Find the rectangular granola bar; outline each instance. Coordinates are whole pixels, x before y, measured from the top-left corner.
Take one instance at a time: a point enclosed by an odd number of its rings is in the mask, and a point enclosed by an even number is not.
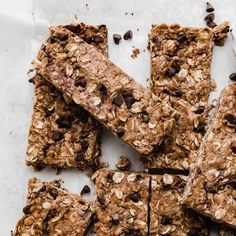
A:
[[[186,209],[181,206],[180,200],[182,196],[186,182],[187,176],[179,175],[173,175],[166,174],[162,175],[153,175],[151,178],[151,190],[150,213],[150,236],[163,235],[176,236],[189,235],[187,236],[196,235],[203,236],[208,234],[207,224],[205,219],[190,209]]]
[[[36,71],[63,92],[73,99],[75,103],[80,105],[115,134],[142,154],[148,154],[157,148],[164,138],[171,130],[178,113],[160,100],[157,96],[153,95],[149,90],[139,85],[129,76],[105,57],[93,47],[69,31],[61,27],[51,28],[51,36],[43,45],[39,54],[39,61],[36,66]],[[83,72],[83,76],[79,73],[78,67]]]
[[[35,178],[29,181],[27,202],[25,207],[23,209],[23,216],[17,223],[15,231],[12,232],[12,236],[17,236],[30,235],[30,236],[73,235],[83,236],[89,226],[92,214],[92,208],[91,203],[79,196],[68,192],[67,190],[60,188],[60,183],[57,181],[46,183],[48,182],[41,182]]]
[[[168,168],[188,171],[192,162],[195,158],[195,156],[205,132],[206,119],[209,108],[208,103],[210,92],[214,90],[215,85],[211,78],[210,72],[213,44],[213,31],[207,28],[192,28],[182,27],[176,24],[170,25],[163,24],[159,25],[153,25],[149,37],[151,57],[151,89],[154,94],[158,95],[162,99],[166,101],[174,108],[183,114],[181,118],[177,123],[172,132],[161,145],[158,152],[148,158],[144,159],[145,168],[152,169]]]
[[[77,168],[81,170],[90,169],[95,170],[99,168],[100,145],[100,124],[86,112],[72,101],[71,101],[52,85],[39,75],[36,75],[33,80],[35,84],[35,93],[36,101],[34,106],[31,125],[29,133],[27,155],[26,160],[28,165],[39,167],[47,166],[59,168]],[[80,24],[74,24],[63,26],[79,36],[92,45],[103,54],[107,56],[107,29],[105,25],[95,26],[90,26],[82,23]]]
[[[225,88],[219,100],[217,108],[204,140],[200,147],[197,158],[191,171],[184,194],[183,203],[187,206],[205,215],[210,217],[214,220],[236,227],[236,131],[236,84],[231,84]]]
[[[149,194],[150,176],[142,173],[136,173],[122,172],[105,170],[101,170],[96,173],[96,189],[94,234],[98,236],[109,235],[132,235],[145,236],[148,232],[148,208]]]

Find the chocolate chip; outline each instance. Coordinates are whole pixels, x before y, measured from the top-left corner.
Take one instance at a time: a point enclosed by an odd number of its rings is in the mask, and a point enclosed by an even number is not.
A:
[[[96,213],[94,213],[93,218],[93,222],[95,223],[99,222],[99,221],[98,217]]]
[[[175,69],[175,73],[178,73],[181,69],[180,65],[179,65],[178,61],[174,60],[172,63],[172,67]]]
[[[175,75],[176,71],[175,68],[171,67],[167,68],[165,71],[165,75],[170,77],[174,75]]]
[[[128,89],[127,89],[123,91],[122,94],[123,98],[132,97],[133,97],[132,91]]]
[[[176,41],[177,39],[177,41],[180,45],[188,43],[188,39],[186,35],[180,34],[182,35],[178,35]]]
[[[126,40],[132,39],[133,35],[133,34],[131,30],[129,30],[124,34],[123,38]]]
[[[204,185],[205,190],[210,193],[214,194],[218,192],[218,188],[219,188],[218,184],[214,184],[216,183],[212,184],[206,183]]]
[[[70,128],[72,124],[73,118],[72,116],[69,116],[65,117],[60,117],[56,120],[56,124],[57,123],[59,128]]]
[[[214,22],[208,21],[207,24],[208,27],[213,28],[217,26],[218,25]]]
[[[206,12],[213,12],[215,10],[213,6],[208,2],[206,4]]]
[[[142,120],[144,123],[148,123],[149,121],[149,116],[147,112],[146,111],[142,111],[141,117],[142,115]]]
[[[105,210],[106,208],[106,200],[103,196],[99,195],[98,194],[97,199],[102,209]]]
[[[87,140],[81,140],[81,143],[82,151],[86,151],[88,149],[89,145]]]
[[[68,25],[64,27],[66,28],[72,32],[76,34],[80,33],[81,29],[81,28],[80,24],[76,24],[78,25]]]
[[[172,95],[180,98],[180,96],[181,98],[183,94],[182,90],[178,89],[177,89],[175,90],[174,90]]]
[[[57,131],[52,131],[52,133],[51,138],[55,141],[59,141],[63,139],[64,137],[64,136],[61,132]]]
[[[201,232],[201,229],[197,228],[193,228],[188,231],[187,236],[204,236],[204,233]]]
[[[232,81],[236,81],[236,73],[231,73],[229,77]]]
[[[111,220],[113,225],[118,225],[119,223],[119,219],[120,221],[119,216],[118,214],[115,214],[111,216]]]
[[[107,177],[107,181],[110,183],[114,182],[113,181],[113,173],[108,173]]]
[[[236,143],[232,143],[231,148],[232,152],[236,154]]]
[[[135,178],[135,181],[139,181],[144,178],[141,176],[143,175],[137,174]]]
[[[49,211],[45,219],[45,221],[48,221],[56,216],[57,212],[57,210],[56,209],[53,209],[49,210]]]
[[[79,86],[85,88],[87,84],[87,82],[85,78],[86,77],[80,77],[74,81],[74,84],[77,88]]]
[[[234,115],[230,114],[226,114],[225,117],[225,118],[227,121],[228,122],[232,125],[234,125],[235,127],[236,123],[236,117]]]
[[[93,38],[93,40],[96,44],[101,43],[104,41],[103,37],[102,37],[99,35],[95,35]]]
[[[161,220],[161,224],[164,225],[172,224],[172,218],[171,218],[167,216],[162,216]]]
[[[132,106],[134,102],[135,104],[135,100],[136,101],[134,97],[127,97],[125,98],[125,102],[127,106],[128,109],[129,107],[129,110]]]
[[[89,191],[91,191],[89,186],[87,185],[85,185],[81,191],[80,193],[81,195],[86,194],[91,192]]]
[[[56,36],[56,38],[60,40],[61,41],[67,41],[68,39],[68,35],[67,35],[63,33],[57,33]]]
[[[126,230],[124,233],[125,236],[142,236],[143,234],[139,231],[141,230],[131,228],[131,229]]]
[[[202,114],[204,112],[205,108],[203,106],[199,106],[196,111],[193,112],[196,114]]]
[[[129,199],[135,202],[138,202],[139,201],[141,197],[139,193],[134,193],[129,195]]]
[[[35,84],[35,77],[31,78],[27,81],[30,83]]]
[[[124,136],[125,132],[125,129],[121,127],[120,126],[117,130],[117,132],[116,132],[118,137],[120,137]]]
[[[206,131],[205,130],[205,126],[201,124],[199,124],[198,127],[194,128],[194,130],[196,133],[200,133],[203,137],[205,135]]]
[[[83,39],[86,43],[91,44],[93,41],[92,37],[86,35]]]
[[[46,190],[46,186],[45,185],[41,187],[38,191],[38,193],[43,192],[47,191]]]
[[[56,197],[57,199],[58,193],[57,189],[53,188],[50,188],[48,191],[51,196],[52,196],[55,201]]]
[[[102,83],[98,83],[97,88],[101,94],[102,93],[104,95],[106,95],[108,90],[107,91],[107,87]]]
[[[120,40],[122,39],[121,35],[117,34],[113,34],[113,39],[115,43],[115,44],[119,44]]]
[[[158,36],[153,36],[155,37],[152,37],[151,41],[155,44],[160,44],[160,40]]]
[[[78,162],[84,161],[84,154],[82,153],[77,153],[75,157],[75,160]]]
[[[206,22],[213,22],[215,17],[215,14],[214,13],[210,13],[209,15],[208,13],[204,19]]]
[[[116,105],[121,106],[122,105],[124,101],[123,102],[123,97],[119,95],[118,94],[115,98],[114,96],[112,103]]]
[[[26,215],[31,213],[30,208],[32,207],[29,205],[25,206],[23,209],[23,213],[26,214]]]
[[[54,109],[51,110],[45,109],[45,113],[47,119],[49,117],[54,113]]]

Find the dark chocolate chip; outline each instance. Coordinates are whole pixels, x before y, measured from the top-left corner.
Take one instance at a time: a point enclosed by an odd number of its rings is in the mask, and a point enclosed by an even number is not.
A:
[[[222,33],[228,33],[230,30],[230,26],[227,26],[226,28],[222,30]]]
[[[105,200],[104,196],[99,195],[98,194],[97,199],[102,209],[105,210],[106,208],[106,198]]]
[[[229,185],[234,189],[236,189],[236,175],[231,177],[230,178],[228,182]]]
[[[137,174],[135,178],[135,181],[139,181],[144,178],[141,176],[143,175]]]
[[[70,31],[76,34],[80,33],[81,29],[81,28],[80,24],[76,24],[78,25],[68,25],[64,27],[66,28]]]
[[[58,193],[57,189],[53,188],[50,188],[48,191],[51,196],[52,196],[55,201],[56,197],[57,199]]]
[[[178,35],[176,41],[177,39],[177,41],[180,45],[183,44],[184,44],[188,43],[188,39],[186,35],[180,34],[182,35]]]
[[[148,123],[149,121],[149,116],[147,112],[146,111],[142,111],[141,117],[142,115],[142,120],[144,123]]]
[[[46,186],[45,185],[41,187],[38,191],[38,193],[43,192],[47,191],[46,190]]]
[[[175,90],[174,90],[172,95],[180,98],[180,96],[181,98],[183,94],[182,90],[178,89],[177,89]]]
[[[97,44],[100,43],[102,43],[104,41],[103,37],[99,35],[95,35],[93,38],[93,42]]]
[[[175,68],[171,67],[167,68],[165,71],[165,75],[170,77],[174,75],[175,75],[176,71]]]
[[[132,39],[133,35],[133,34],[131,30],[129,30],[124,34],[123,38],[126,40]]]
[[[112,103],[116,105],[121,106],[122,105],[124,101],[123,102],[123,97],[120,95],[116,95],[118,96],[114,97]]]
[[[67,41],[68,39],[68,35],[67,35],[63,33],[57,33],[56,36],[60,41]]]
[[[216,23],[212,21],[208,21],[207,24],[208,27],[213,28],[217,26],[217,24]]]
[[[207,193],[208,192],[214,194],[218,192],[218,188],[219,188],[218,184],[212,184],[206,183],[205,182],[204,187]]]
[[[98,83],[97,88],[101,94],[102,93],[104,95],[106,95],[108,90],[107,91],[107,87],[102,83]]]
[[[81,140],[81,143],[82,151],[86,151],[88,149],[89,145],[87,140]]]
[[[86,35],[83,39],[86,43],[91,44],[93,42],[93,38],[89,36]]]
[[[132,97],[133,97],[132,91],[128,89],[127,89],[123,91],[122,94],[123,98]]]
[[[119,216],[118,214],[115,214],[111,216],[111,221],[113,225],[118,225],[119,223],[119,219],[120,221]]]
[[[47,119],[49,117],[54,113],[54,109],[51,110],[45,109],[45,113]]]
[[[236,81],[236,73],[231,73],[229,77],[231,79],[229,80]]]
[[[125,102],[127,106],[127,108],[131,108],[133,104],[134,102],[135,104],[135,98],[130,96],[131,97],[126,97],[125,100]]]
[[[124,136],[125,132],[125,129],[121,127],[120,126],[117,130],[117,136],[120,137]]]
[[[203,134],[201,135],[204,136],[206,132],[205,127],[204,125],[200,124],[199,123],[198,127],[194,128],[194,131],[197,133]]]
[[[25,206],[23,209],[23,213],[26,214],[26,215],[31,213],[30,208],[32,207],[29,205]]]
[[[122,39],[121,35],[117,34],[113,34],[113,39],[115,43],[115,44],[119,44],[120,40]]]
[[[99,221],[98,217],[96,213],[94,213],[93,218],[93,222],[95,223],[99,222]]]
[[[208,2],[206,4],[206,12],[213,12],[215,10],[213,6]]]
[[[30,83],[35,84],[35,77],[31,78],[27,81]]]
[[[204,112],[205,108],[203,106],[199,106],[196,111],[193,112],[196,114],[202,114]]]
[[[135,202],[138,202],[139,201],[141,197],[139,193],[133,193],[129,195],[129,199]]]
[[[215,17],[215,14],[213,13],[209,13],[209,15],[208,13],[204,19],[206,22],[213,22]]]
[[[172,218],[171,218],[167,216],[162,216],[161,220],[161,224],[164,225],[172,224]]]
[[[108,173],[107,177],[107,181],[110,183],[114,182],[113,181],[113,173]]]
[[[79,86],[85,88],[87,84],[87,82],[85,78],[86,77],[80,77],[74,81],[74,84],[77,88]]]
[[[179,64],[175,59],[172,63],[172,67],[175,69],[175,73],[178,73],[181,69],[180,65]]]
[[[155,44],[160,44],[160,40],[158,36],[153,36],[155,37],[152,37],[151,41]]]
[[[45,221],[48,221],[56,216],[57,212],[57,210],[56,209],[53,209],[49,210],[49,211],[45,219]]]
[[[59,128],[70,128],[72,124],[73,118],[72,116],[69,116],[65,117],[60,117],[56,120],[56,124],[57,123]]]
[[[131,228],[132,229],[127,229],[124,233],[125,236],[142,236],[143,235],[140,231],[140,230],[135,229]]]
[[[55,141],[59,141],[63,139],[64,137],[64,136],[61,132],[57,131],[52,131],[52,133],[51,138]]]
[[[227,114],[226,113],[225,118],[227,121],[228,122],[232,125],[236,125],[236,117],[233,115],[231,114]]]
[[[187,234],[187,236],[204,236],[204,233],[202,233],[201,229],[197,228],[193,228],[189,230]]]
[[[82,153],[77,153],[75,157],[75,160],[78,162],[84,161],[84,154]]]
[[[232,152],[236,154],[236,143],[232,143],[231,148]]]
[[[87,185],[85,185],[81,191],[80,193],[81,195],[86,194],[91,192],[89,191],[91,191],[89,186]]]

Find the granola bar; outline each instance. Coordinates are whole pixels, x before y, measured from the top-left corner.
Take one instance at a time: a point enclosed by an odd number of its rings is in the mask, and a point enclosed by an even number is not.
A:
[[[150,178],[148,174],[138,173],[123,172],[104,170],[100,170],[96,175],[96,193],[95,208],[94,231],[95,235],[99,236],[108,235],[134,235],[143,236],[148,234],[148,212],[149,190]]]
[[[213,118],[199,151],[198,156],[191,171],[183,197],[183,203],[187,206],[205,215],[210,217],[214,220],[236,227],[236,147],[236,84],[231,84],[223,91]]]
[[[58,27],[56,28],[51,28],[51,37],[43,45],[39,54],[39,61],[36,66],[36,71],[63,92],[73,99],[75,103],[80,105],[119,137],[138,151],[143,154],[151,153],[163,140],[165,135],[169,133],[178,116],[177,112],[164,103],[147,89],[138,84],[130,77],[90,45],[74,34],[63,28]],[[82,76],[78,70],[78,67],[83,72]]]
[[[150,236],[163,235],[175,236],[190,235],[202,235],[200,236],[208,235],[208,230],[206,224],[206,220],[190,209],[186,209],[181,206],[180,200],[183,193],[184,188],[186,181],[187,176],[179,175],[173,175],[165,174],[163,175],[153,175],[151,178],[151,190],[150,213]]]
[[[231,228],[225,226],[221,226],[219,233],[219,236],[236,236],[236,230],[235,229],[231,229]]]
[[[39,75],[36,75],[33,80],[35,84],[35,93],[36,101],[34,106],[31,125],[29,133],[27,155],[26,160],[28,165],[31,165],[37,167],[47,166],[59,168],[77,168],[81,170],[90,169],[95,170],[99,168],[100,145],[100,131],[101,131],[99,123],[86,112],[72,101],[71,101],[52,85]],[[107,56],[107,31],[106,26],[102,25],[96,27],[82,24],[74,24],[63,26],[72,32],[84,39],[87,42],[91,44],[102,53]]]
[[[158,152],[148,158],[144,158],[144,163],[146,168],[151,169],[170,168],[184,171],[188,171],[191,164],[194,160],[198,149],[205,133],[206,120],[209,108],[208,103],[210,92],[214,90],[215,84],[210,75],[210,69],[212,54],[214,34],[212,30],[205,28],[192,28],[182,27],[176,24],[170,25],[162,24],[160,25],[153,25],[149,36],[151,56],[151,89],[153,93],[159,96],[177,110],[182,113],[181,119],[177,122],[175,127],[170,134],[161,145]]]
[[[29,181],[28,190],[27,205],[23,209],[23,216],[18,222],[15,230],[12,234],[12,236],[32,236],[73,235],[83,236],[89,226],[92,214],[92,208],[91,203],[79,196],[68,192],[67,190],[60,188],[58,181],[50,182],[41,182],[35,178]]]

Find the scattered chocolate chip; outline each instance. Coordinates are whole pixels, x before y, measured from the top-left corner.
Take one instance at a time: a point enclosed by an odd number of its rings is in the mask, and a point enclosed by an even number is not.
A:
[[[122,39],[121,35],[117,34],[113,34],[113,39],[115,43],[115,44],[119,44],[120,40]]]
[[[48,221],[56,216],[57,212],[57,210],[56,209],[53,209],[49,210],[49,211],[45,219],[45,221]]]
[[[91,44],[93,41],[92,37],[86,35],[83,39],[86,43]]]
[[[73,118],[72,116],[69,116],[65,117],[60,117],[56,120],[56,124],[57,123],[59,128],[70,128],[72,124]]]
[[[102,209],[105,210],[106,208],[106,200],[103,196],[99,195],[98,194],[97,199]]]
[[[204,112],[205,108],[203,106],[199,106],[196,111],[193,112],[196,114],[202,114]]]
[[[127,106],[128,109],[129,107],[129,110],[132,106],[134,102],[135,104],[136,99],[135,101],[135,98],[130,96],[131,97],[127,97],[125,98],[125,102]]]
[[[108,90],[107,91],[107,87],[102,83],[98,83],[97,88],[101,94],[102,93],[104,95],[106,95]]]
[[[80,77],[74,81],[74,84],[77,88],[79,86],[85,88],[87,84],[87,82],[85,78],[86,77]]]
[[[132,39],[133,35],[133,34],[131,30],[129,30],[124,34],[123,38],[126,40]]]
[[[205,236],[204,233],[201,232],[201,229],[197,228],[193,228],[189,230],[187,234],[187,236]]]
[[[216,23],[212,21],[208,21],[207,24],[208,27],[213,28],[217,26],[217,24]]]
[[[232,152],[236,154],[236,143],[232,143],[231,148]]]
[[[180,97],[178,98],[182,97],[183,93],[182,91],[183,90],[178,89],[174,90],[172,95],[176,97]]]
[[[31,78],[27,81],[30,83],[35,84],[35,77]]]
[[[206,4],[206,12],[213,12],[215,10],[213,6],[208,2]]]
[[[51,110],[45,109],[45,114],[47,118],[51,116],[54,112],[54,109]]]
[[[55,201],[56,197],[57,199],[58,193],[57,189],[53,188],[50,188],[48,191],[51,196],[52,196]]]
[[[172,224],[172,218],[171,218],[167,216],[162,216],[161,220],[161,224],[164,225]]]
[[[206,15],[204,19],[206,22],[213,22],[215,18],[215,14],[214,13],[210,13]]]
[[[226,28],[222,30],[222,33],[228,33],[230,30],[230,26],[227,26]]]
[[[232,125],[234,125],[235,127],[236,123],[236,117],[234,115],[230,114],[226,114],[225,117],[225,118],[227,121],[228,122]]]
[[[84,154],[82,153],[77,153],[75,157],[75,160],[78,162],[84,161]]]
[[[117,130],[117,132],[116,132],[118,137],[120,137],[124,136],[125,132],[125,129],[121,127],[120,126]]]
[[[111,220],[113,225],[118,225],[119,223],[119,219],[120,221],[119,216],[118,214],[115,214],[111,216]]]
[[[107,177],[107,181],[110,183],[114,182],[113,181],[113,173],[108,173]]]
[[[176,71],[175,68],[171,67],[167,68],[165,71],[165,75],[170,77],[174,75],[175,75]]]
[[[148,123],[149,121],[149,116],[147,112],[146,111],[142,111],[141,117],[142,115],[142,120],[144,123]]]
[[[103,37],[99,35],[95,35],[93,38],[93,42],[97,43],[95,44],[102,43],[104,41]]]
[[[116,105],[121,106],[122,105],[124,101],[123,102],[123,97],[120,95],[116,95],[118,96],[114,97],[112,103]]]
[[[194,130],[196,133],[200,133],[203,137],[204,136],[206,132],[205,127],[204,125],[200,124],[199,123],[198,127],[194,128]]]
[[[56,38],[60,40],[61,41],[67,41],[68,39],[68,35],[67,35],[63,33],[57,33],[56,36]]]
[[[124,90],[122,93],[122,96],[125,98],[130,97],[134,96],[133,95],[131,90],[127,89],[128,90]]]
[[[52,131],[52,133],[51,138],[55,141],[59,141],[63,139],[64,137],[64,136],[61,132],[57,131]]]
[[[86,151],[88,149],[89,145],[87,140],[81,140],[81,143],[82,151]]]
[[[121,156],[119,160],[116,164],[117,169],[119,170],[126,171],[130,170],[131,164],[130,160],[126,157],[125,156]]]
[[[236,81],[236,73],[231,73],[229,77],[231,79],[229,80]]]
[[[178,35],[176,41],[177,39],[177,41],[180,45],[188,43],[188,39],[186,35],[180,34],[182,35]]]
[[[133,193],[129,195],[129,199],[135,202],[138,202],[139,201],[141,197],[139,193]]]
[[[89,186],[87,185],[85,185],[81,191],[80,193],[81,195],[86,194],[91,192],[89,191],[91,191]]]
[[[25,206],[23,209],[23,213],[26,214],[26,215],[31,213],[30,208],[32,207],[29,205]]]

